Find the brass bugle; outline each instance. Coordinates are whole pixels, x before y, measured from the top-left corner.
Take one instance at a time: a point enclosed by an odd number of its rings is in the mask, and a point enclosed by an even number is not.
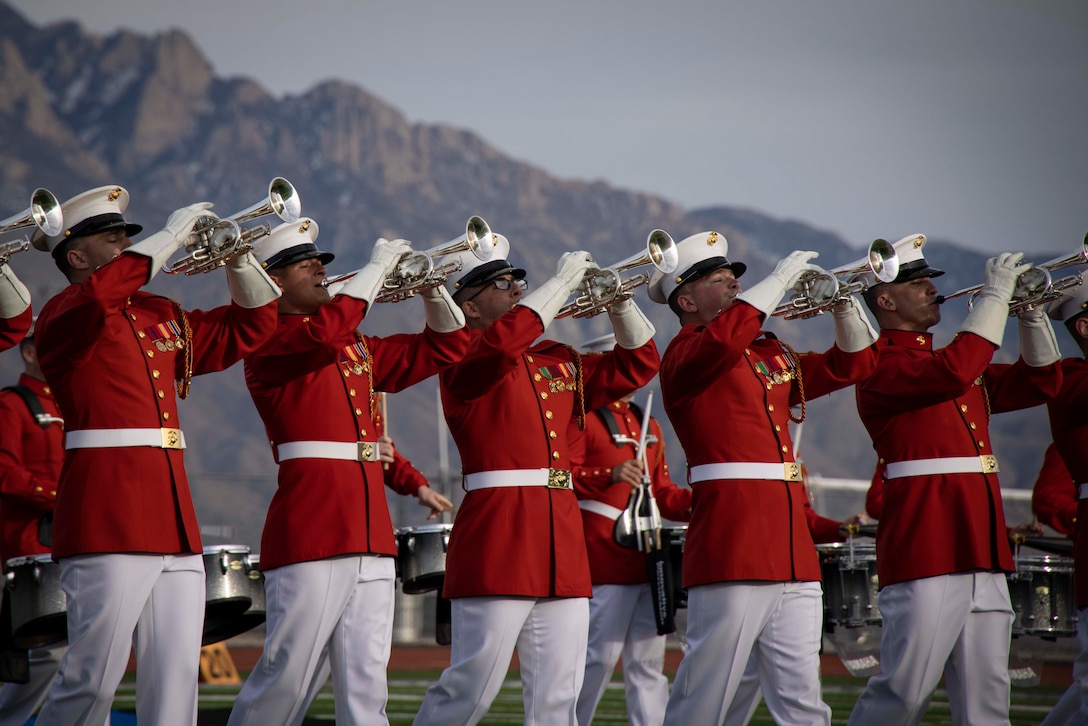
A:
[[[382,288],[376,296],[374,301],[382,303],[403,301],[426,289],[437,287],[445,283],[449,276],[463,268],[460,259],[435,261],[459,252],[468,251],[481,261],[488,261],[494,252],[494,238],[487,222],[480,216],[474,215],[467,220],[465,234],[425,251],[410,251],[403,254],[392,271],[384,280]],[[357,275],[360,270],[325,279],[322,283],[326,288],[344,283]]]
[[[1036,307],[1062,297],[1065,291],[1081,284],[1083,272],[1054,280],[1052,272],[1069,267],[1088,263],[1088,235],[1086,233],[1080,249],[1069,255],[1057,257],[1047,261],[1033,265],[1018,276],[1009,304],[1009,315],[1016,317]],[[971,296],[968,302],[968,310],[973,309],[973,305],[983,286],[979,284],[945,295],[938,295],[936,299],[938,304],[966,295]]]
[[[870,286],[866,275],[871,273],[880,283],[892,282],[898,276],[899,268],[898,254],[892,244],[882,239],[876,239],[870,245],[866,257],[842,267],[826,271],[810,271],[803,274],[793,288],[795,292],[790,299],[778,306],[772,314],[790,320],[799,318],[804,319],[819,315],[835,307],[848,297],[865,292]],[[818,283],[819,279],[829,279],[832,284],[825,286],[834,291],[829,295],[820,293]]]
[[[665,274],[674,273],[679,263],[679,255],[675,241],[668,233],[660,229],[654,229],[648,236],[644,250],[615,264],[602,268],[588,270],[581,283],[577,297],[562,308],[556,317],[561,318],[569,317],[584,318],[598,315],[617,303],[632,297],[636,288],[649,282],[650,275],[640,272],[625,279],[622,273],[650,264]]]
[[[190,236],[191,241],[186,247],[186,256],[178,261],[164,265],[162,269],[169,274],[183,273],[189,275],[208,272],[225,265],[228,260],[249,251],[257,240],[271,232],[271,225],[266,223],[245,228],[240,225],[263,216],[275,215],[287,223],[297,221],[301,215],[301,203],[295,187],[284,177],[276,177],[271,180],[266,197],[261,201],[245,209],[223,218],[207,217],[199,220]]]
[[[32,193],[30,205],[25,211],[0,221],[0,235],[19,229],[36,227],[47,236],[59,235],[63,227],[63,214],[60,202],[51,192],[43,188],[38,188]],[[27,250],[30,245],[30,236],[24,236],[0,244],[0,264],[6,263],[12,255]]]

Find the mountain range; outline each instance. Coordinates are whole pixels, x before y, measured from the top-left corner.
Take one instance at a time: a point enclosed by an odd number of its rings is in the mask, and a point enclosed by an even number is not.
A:
[[[766,275],[777,260],[794,249],[818,250],[820,264],[830,269],[860,258],[865,250],[829,231],[728,204],[694,210],[662,197],[620,189],[603,182],[559,178],[538,167],[515,160],[470,131],[439,124],[411,124],[402,112],[356,86],[337,81],[322,82],[300,95],[274,96],[253,79],[217,77],[206,57],[186,33],[170,31],[150,36],[124,30],[100,37],[69,21],[38,27],[0,1],[0,218],[24,210],[35,187],[47,187],[63,200],[94,186],[120,183],[133,194],[127,217],[154,231],[174,209],[198,201],[212,201],[221,216],[263,200],[272,176],[286,176],[297,188],[304,214],[320,222],[319,246],[337,254],[329,274],[360,268],[377,237],[404,237],[423,250],[460,236],[470,215],[480,215],[512,241],[512,257],[538,283],[551,275],[562,252],[584,248],[605,265],[639,254],[651,229],[663,228],[676,239],[714,228],[729,240],[729,257],[748,263],[747,283]],[[256,548],[265,509],[275,487],[275,469],[262,426],[245,389],[239,365],[226,372],[198,379],[180,409],[189,446],[186,456],[201,522]],[[810,470],[829,476],[868,479],[875,459],[848,390],[811,403],[801,451]],[[438,485],[459,489],[456,450],[451,446],[450,476],[440,471],[440,437],[434,379],[390,397],[390,428],[402,451]],[[1005,487],[1030,487],[1050,434],[1040,409],[996,417],[992,431]],[[228,299],[222,272],[178,279],[160,273],[149,287],[197,309],[220,305]],[[948,271],[939,286],[946,291],[980,282],[985,256],[948,240],[930,239],[931,261]],[[49,256],[30,250],[11,260],[39,306],[65,284]],[[372,335],[419,331],[424,323],[418,301],[376,306],[361,328]],[[773,321],[767,326],[801,350],[823,350],[831,345],[831,324],[825,317],[806,321]],[[610,330],[604,316],[585,321],[558,320],[547,336],[575,344]],[[657,327],[657,344],[662,351],[679,327],[674,315],[639,292],[636,299]],[[949,341],[965,310],[952,304],[937,331],[939,345]],[[423,511],[409,502],[395,502],[394,521],[402,525],[422,521]],[[683,453],[665,422],[672,476],[684,478]],[[12,382],[22,367],[16,352],[0,354],[0,380]],[[999,360],[1014,359],[1016,332],[1010,330]],[[911,232],[876,231],[893,239]]]

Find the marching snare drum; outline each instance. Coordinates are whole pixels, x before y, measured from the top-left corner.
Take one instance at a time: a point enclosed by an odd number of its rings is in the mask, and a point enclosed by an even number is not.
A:
[[[881,623],[882,619],[877,605],[879,585],[877,573],[875,545],[870,542],[862,543],[854,542],[852,546],[847,543],[836,543],[816,546],[820,559],[823,584],[825,619],[833,625],[852,628]]]
[[[1018,557],[1016,572],[1006,574],[1010,598],[1015,615],[1012,628],[1013,635],[1036,635],[1050,638],[1075,636],[1076,614],[1072,558],[1056,556]]]
[[[259,567],[259,555],[247,554],[243,559],[243,568],[247,579],[250,602],[248,609],[237,615],[213,615],[206,611],[202,645],[207,645],[231,638],[248,631],[264,623],[266,619],[264,576]]]
[[[669,560],[673,577],[673,589],[674,601],[677,608],[687,608],[687,592],[682,583],[682,563],[688,525],[684,524],[679,526],[662,527],[662,541],[669,551]]]
[[[13,639],[16,646],[23,648],[42,647],[65,640],[67,636],[66,597],[60,583],[60,565],[52,561],[50,553],[8,559],[6,563],[6,587],[11,609]]]
[[[444,579],[446,568],[446,553],[453,524],[432,524],[397,529],[396,534],[398,549],[398,568],[402,583],[402,589],[405,594],[419,594],[439,589]]]
[[[229,544],[203,547],[203,557],[206,579],[206,601],[205,622],[220,623],[239,616],[251,606],[252,601],[248,562],[250,551],[248,546]]]

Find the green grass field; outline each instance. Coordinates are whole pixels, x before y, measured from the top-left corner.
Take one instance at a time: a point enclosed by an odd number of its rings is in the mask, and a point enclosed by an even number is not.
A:
[[[438,678],[438,671],[390,672],[390,691],[387,712],[392,726],[410,725],[420,705],[427,686]],[[1012,688],[1012,705],[1010,719],[1013,726],[1034,726],[1040,722],[1065,689],[1057,687],[1040,686],[1032,688]],[[845,724],[853,705],[864,687],[864,679],[841,677],[824,678],[824,699],[832,708],[832,724]],[[513,672],[482,723],[491,726],[521,724],[524,719],[520,684]],[[627,719],[621,679],[617,676],[608,689],[597,711],[593,724],[627,724]],[[200,685],[201,711],[221,711],[231,708],[239,686]],[[935,726],[952,723],[946,692],[939,689],[922,723]],[[309,711],[308,719],[332,722],[334,710],[331,686],[326,686]],[[119,710],[135,710],[135,683],[127,680],[118,691],[115,708]],[[770,726],[774,723],[762,703],[751,722],[755,726]]]

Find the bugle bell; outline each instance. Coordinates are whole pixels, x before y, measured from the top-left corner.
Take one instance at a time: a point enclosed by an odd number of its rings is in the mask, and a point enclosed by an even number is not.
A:
[[[43,188],[38,188],[32,193],[30,205],[25,211],[0,221],[0,235],[19,229],[36,227],[47,236],[59,235],[63,227],[63,214],[60,202],[51,192]],[[12,255],[27,250],[30,245],[30,236],[24,236],[0,244],[0,264],[6,263]]]
[[[252,249],[254,242],[271,232],[271,225],[265,223],[246,228],[240,226],[257,218],[274,214],[287,223],[297,221],[301,214],[301,204],[297,191],[289,181],[281,176],[271,179],[266,197],[261,201],[245,209],[221,219],[209,216],[198,221],[191,234],[185,257],[173,263],[166,263],[162,269],[169,274],[183,273],[189,275],[208,272],[225,265],[228,260]]]
[[[1080,249],[1069,255],[1055,258],[1032,266],[1018,276],[1009,304],[1009,316],[1017,317],[1039,306],[1062,297],[1065,291],[1082,284],[1083,272],[1060,278],[1055,280],[1051,273],[1064,268],[1088,263],[1088,233],[1082,241]],[[969,294],[968,309],[973,309],[974,302],[984,285],[978,284],[944,296],[937,296],[938,305],[949,300]]]
[[[467,220],[465,234],[425,251],[410,251],[403,254],[392,271],[383,282],[383,286],[375,298],[375,302],[401,302],[424,290],[440,286],[445,283],[448,277],[461,269],[463,265],[459,259],[447,260],[437,263],[440,258],[469,250],[480,261],[488,261],[494,252],[494,239],[488,223],[480,216],[474,215]],[[326,279],[322,283],[326,288],[339,287],[357,274],[358,270]],[[330,288],[331,295],[336,293]]]
[[[870,245],[866,257],[845,266],[826,271],[810,271],[803,274],[795,285],[793,296],[774,310],[773,315],[782,317],[787,320],[808,318],[822,314],[838,305],[848,297],[865,292],[870,285],[866,277],[871,273],[880,284],[894,281],[900,271],[898,254],[892,244],[882,239],[876,239]]]
[[[648,236],[644,250],[630,257],[607,267],[589,270],[583,279],[576,298],[562,308],[556,318],[570,317],[581,318],[592,317],[606,311],[612,305],[632,297],[636,288],[649,282],[651,276],[641,272],[624,279],[622,273],[651,264],[665,274],[674,272],[679,264],[679,255],[674,239],[662,229],[655,229]]]

